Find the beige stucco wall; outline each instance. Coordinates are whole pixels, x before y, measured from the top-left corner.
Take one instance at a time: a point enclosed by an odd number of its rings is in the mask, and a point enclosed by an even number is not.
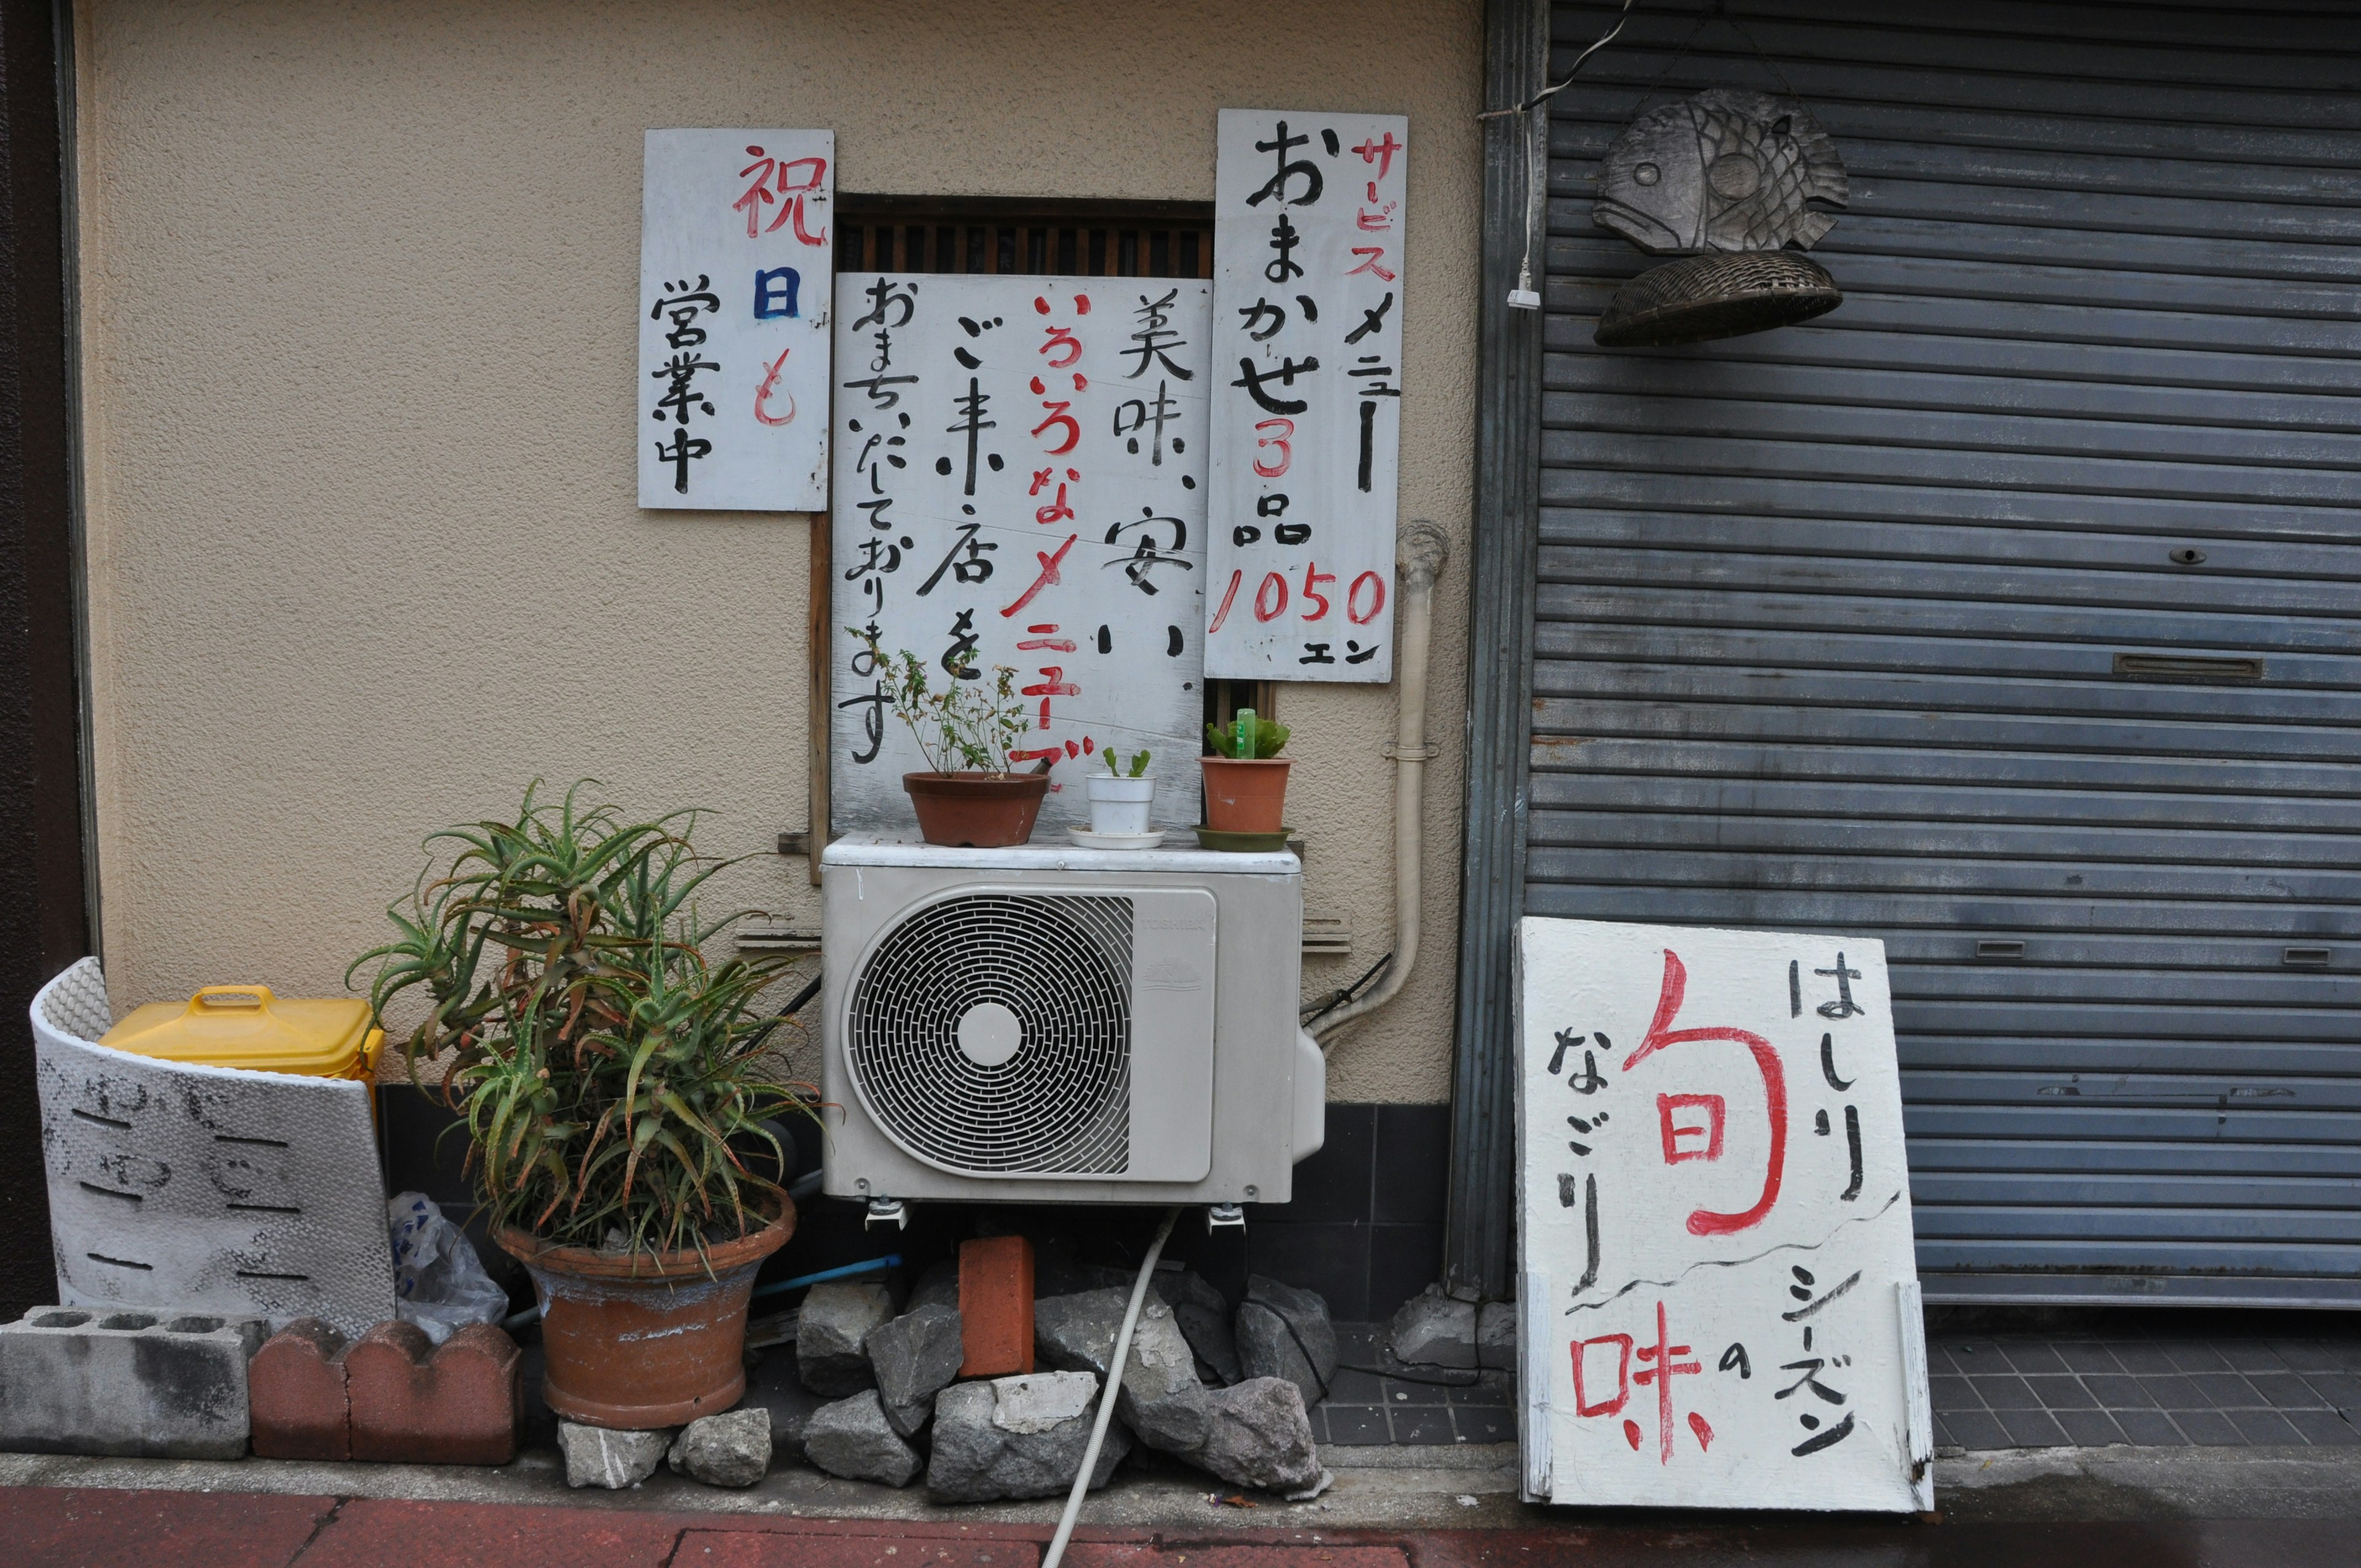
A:
[[[1402,999],[1345,1038],[1331,1059],[1334,1099],[1433,1100],[1447,1096],[1474,407],[1480,7],[1471,1],[918,4],[882,0],[330,4],[93,0],[77,6],[91,596],[104,954],[118,1003],[152,1000],[229,979],[327,995],[415,872],[425,829],[511,807],[525,779],[595,775],[632,804],[709,806],[708,850],[762,854],[780,829],[806,826],[807,519],[790,515],[640,512],[633,502],[634,357],[642,130],[652,125],[803,124],[835,128],[843,192],[1211,199],[1216,108],[1261,104],[1407,112],[1412,124],[1400,511],[1439,521],[1455,543],[1438,601],[1423,961]],[[1298,734],[1293,822],[1307,834],[1310,910],[1351,919],[1353,958],[1306,963],[1307,989],[1334,986],[1384,952],[1390,932],[1390,688],[1288,686],[1279,707]],[[816,924],[805,863],[765,855],[738,875],[745,902]]]

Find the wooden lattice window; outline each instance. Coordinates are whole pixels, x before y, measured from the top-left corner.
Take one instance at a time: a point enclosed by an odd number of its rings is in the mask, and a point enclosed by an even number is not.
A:
[[[1212,203],[991,198],[961,200],[851,194],[839,192],[835,219],[839,271],[952,272],[1081,276],[1212,278]]]

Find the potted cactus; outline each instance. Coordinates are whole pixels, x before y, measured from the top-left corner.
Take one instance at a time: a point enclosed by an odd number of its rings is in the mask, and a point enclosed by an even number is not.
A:
[[[1147,772],[1152,754],[1145,748],[1126,758],[1110,746],[1101,752],[1108,771],[1085,774],[1093,834],[1104,836],[1142,837],[1148,832],[1148,816],[1157,781]]]
[[[583,803],[587,781],[553,805],[528,789],[516,819],[451,828],[426,839],[430,861],[411,895],[388,910],[398,935],[357,960],[346,977],[371,969],[369,998],[379,1022],[404,996],[426,1014],[399,1036],[414,1082],[422,1058],[443,1058],[442,1093],[465,1115],[468,1164],[497,1243],[528,1268],[542,1303],[547,1403],[567,1419],[619,1429],[661,1429],[731,1408],[742,1394],[745,1314],[755,1269],[792,1234],[796,1212],[782,1183],[789,1157],[765,1122],[788,1113],[816,1114],[817,1090],[774,1080],[767,1039],[779,1024],[760,999],[792,960],[784,955],[714,961],[705,955],[738,916],[701,923],[692,899],[728,863],[696,855],[693,812],[634,820],[609,805]]]
[[[1291,734],[1288,727],[1259,718],[1252,708],[1240,708],[1230,727],[1207,725],[1207,740],[1214,754],[1200,758],[1203,773],[1206,826],[1218,832],[1275,834],[1283,829],[1285,795],[1290,762],[1277,755]]]
[[[939,690],[932,685],[925,662],[906,649],[888,656],[871,631],[851,628],[851,634],[866,645],[893,712],[909,729],[929,767],[902,775],[925,842],[951,847],[994,848],[1027,843],[1049,784],[1047,762],[1032,773],[1015,773],[1008,754],[1027,728],[1026,707],[1016,691],[1016,670],[996,665],[990,686],[954,680]]]

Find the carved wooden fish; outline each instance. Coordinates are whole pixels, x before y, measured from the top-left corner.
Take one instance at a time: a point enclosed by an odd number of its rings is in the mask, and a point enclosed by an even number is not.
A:
[[[1624,128],[1605,154],[1593,222],[1620,233],[1650,254],[1762,251],[1791,247],[1807,249],[1830,229],[1848,199],[1848,179],[1833,142],[1799,102],[1738,89],[1711,89],[1640,116]]]

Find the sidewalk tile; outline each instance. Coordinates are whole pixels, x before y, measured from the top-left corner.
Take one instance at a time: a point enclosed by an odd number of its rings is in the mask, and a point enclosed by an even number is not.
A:
[[[280,1568],[294,1560],[337,1504],[331,1497],[60,1488],[27,1486],[0,1489],[0,1538],[7,1542],[11,1560],[23,1563],[73,1564],[75,1568],[153,1568],[157,1565],[200,1563],[223,1568]]]
[[[2332,1410],[2300,1410],[2286,1411],[2286,1416],[2309,1442],[2323,1446],[2361,1444],[2361,1432]]]
[[[2079,1378],[2070,1376],[2031,1376],[2025,1379],[2043,1406],[2053,1411],[2067,1409],[2095,1409],[2100,1403]]]
[[[2020,1374],[2063,1374],[2070,1370],[2056,1350],[2048,1343],[2039,1342],[2008,1342],[1999,1347],[2014,1369]]]
[[[2039,1402],[2023,1378],[2013,1376],[1976,1376],[1971,1380],[1976,1391],[1986,1405],[1995,1410],[2038,1408]]]
[[[693,1529],[681,1533],[677,1552],[664,1560],[674,1568],[894,1568],[897,1563],[922,1562],[929,1568],[1032,1568],[1039,1560],[1039,1546],[1028,1541],[997,1540],[985,1542],[913,1541],[886,1531],[862,1536],[775,1531],[742,1528]],[[1066,1559],[1081,1567],[1097,1568],[1107,1560],[1108,1543],[1076,1543]],[[1222,1555],[1218,1549],[1202,1553],[1201,1562]]]
[[[2118,1374],[2123,1369],[2115,1355],[2106,1345],[2098,1343],[2062,1343],[2054,1347],[2069,1369],[2079,1374]]]
[[[2193,1443],[2210,1446],[2242,1446],[2246,1441],[2227,1417],[2218,1411],[2203,1409],[2176,1409],[2174,1415],[2177,1423]]]
[[[1375,1407],[1331,1405],[1324,1411],[1328,1433],[1327,1442],[1344,1446],[1358,1446],[1390,1443],[1391,1440],[1383,1410]]]
[[[2015,1445],[2022,1447],[2070,1446],[2070,1441],[2059,1424],[2047,1411],[2037,1409],[2008,1409],[1996,1412]]]
[[[577,1568],[588,1563],[609,1568],[642,1563],[653,1568],[670,1562],[680,1528],[676,1519],[566,1507],[453,1503],[359,1498],[350,1500],[302,1553],[302,1568],[375,1568],[392,1563],[410,1568],[458,1568],[495,1563],[505,1568]],[[818,1554],[798,1560],[811,1568],[840,1568],[840,1560]]]
[[[2269,1342],[2290,1369],[2298,1373],[2345,1371],[2345,1347],[2341,1342],[2312,1340],[2281,1340]]]
[[[2115,1342],[2107,1347],[2127,1372],[2137,1374],[2171,1374],[2177,1370],[2168,1354],[2159,1348],[2150,1344]]]
[[[2070,1441],[2079,1447],[2098,1447],[2127,1442],[2125,1433],[2106,1412],[2093,1409],[2064,1409],[2052,1412]]]
[[[2207,1404],[2215,1409],[2241,1409],[2264,1407],[2267,1403],[2244,1376],[2234,1373],[2192,1372],[2187,1379]]]
[[[2291,1373],[2255,1373],[2248,1376],[2248,1381],[2270,1406],[2282,1409],[2319,1408],[2322,1403],[2320,1397],[2303,1379]]]
[[[2111,1409],[2156,1408],[2157,1401],[2140,1378],[2126,1375],[2085,1374],[2082,1379],[2084,1385],[2104,1407]]]
[[[1437,1406],[1397,1407],[1390,1411],[1394,1442],[1402,1444],[1429,1445],[1452,1443],[1455,1440],[1449,1409]]]
[[[1332,1402],[1348,1404],[1371,1404],[1380,1402],[1382,1396],[1379,1378],[1370,1374],[1347,1368],[1338,1370],[1330,1382],[1328,1398]]]
[[[1930,1398],[1933,1408],[1938,1413],[1958,1409],[1976,1409],[1983,1408],[1982,1401],[1975,1393],[1971,1382],[1967,1377],[1956,1376],[1936,1376],[1929,1378]]]
[[[2298,1430],[2292,1426],[2286,1415],[2275,1410],[2260,1409],[2240,1409],[2227,1413],[2249,1442],[2257,1445],[2295,1445],[2304,1441]]]
[[[2305,1375],[2304,1381],[2329,1404],[2350,1410],[2361,1410],[2361,1376],[2345,1373],[2312,1373]]]
[[[2215,1346],[2208,1343],[2163,1342],[2161,1346],[2171,1358],[2176,1367],[2183,1373],[2224,1372],[2230,1370],[2229,1364]]]
[[[1460,1440],[1472,1442],[1514,1442],[1518,1433],[1514,1410],[1503,1408],[1478,1408],[1456,1407],[1452,1414]]]
[[[1987,1451],[2013,1446],[2013,1441],[1995,1416],[1981,1410],[1947,1412],[1942,1420],[1952,1434],[1957,1444],[1971,1451]]]
[[[1384,1383],[1380,1402],[1396,1409],[1405,1406],[1439,1405],[1446,1403],[1446,1389],[1439,1384],[1388,1379]]]
[[[2288,1366],[2281,1356],[2268,1343],[2252,1341],[2223,1341],[2214,1347],[2233,1369],[2244,1373],[2286,1371]]]
[[[2162,1411],[2149,1409],[2116,1409],[2110,1413],[2132,1442],[2145,1446],[2185,1446],[2189,1441]]]
[[[2161,1408],[2170,1410],[2211,1409],[2211,1402],[2184,1376],[2142,1376],[2139,1380],[2141,1386]]]

